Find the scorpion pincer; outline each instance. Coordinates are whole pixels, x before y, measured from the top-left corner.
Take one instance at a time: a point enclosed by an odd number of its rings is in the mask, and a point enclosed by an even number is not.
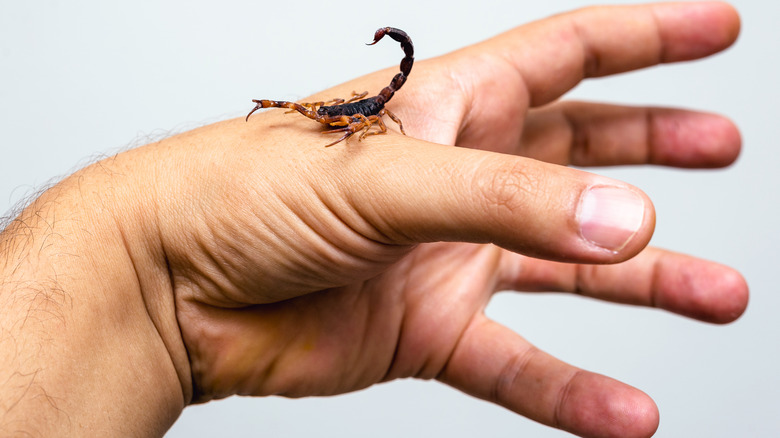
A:
[[[387,132],[387,128],[382,118],[385,114],[396,123],[405,136],[402,121],[384,106],[403,85],[410,73],[414,60],[414,51],[411,39],[404,31],[390,27],[379,28],[375,33],[374,41],[367,45],[374,45],[386,35],[400,43],[405,55],[400,64],[400,72],[394,76],[390,84],[381,90],[377,96],[365,98],[368,92],[356,93],[348,100],[336,99],[326,102],[299,103],[285,101],[265,100],[252,100],[256,105],[246,117],[247,122],[252,114],[259,109],[266,108],[286,108],[299,113],[318,122],[335,128],[322,133],[344,133],[340,138],[326,146],[331,146],[347,139],[354,134],[362,131],[359,140],[368,135],[383,134]],[[369,131],[374,124],[379,130]]]

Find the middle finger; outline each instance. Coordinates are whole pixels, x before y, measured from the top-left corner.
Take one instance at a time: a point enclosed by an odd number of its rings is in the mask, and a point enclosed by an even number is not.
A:
[[[581,166],[598,166],[636,164],[653,164],[691,168],[712,168],[725,166],[733,162],[740,152],[741,138],[737,127],[728,119],[717,115],[669,108],[635,107],[579,102],[559,102],[529,112],[520,144],[516,151],[504,151],[552,163]]]

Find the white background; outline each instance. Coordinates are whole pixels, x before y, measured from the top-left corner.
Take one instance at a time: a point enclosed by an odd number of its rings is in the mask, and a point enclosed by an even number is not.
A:
[[[396,43],[365,47],[376,28],[388,25],[405,29],[414,39],[417,60],[432,57],[481,40],[525,22],[589,4],[582,0],[468,2],[399,0],[334,2],[194,1],[1,1],[0,6],[0,210],[6,211],[49,181],[106,154],[217,120],[246,114],[253,98],[295,99],[371,71],[398,63],[401,55]],[[737,44],[725,53],[703,61],[661,67],[583,83],[569,97],[634,104],[669,105],[713,111],[732,117],[743,131],[744,149],[740,160],[727,170],[687,171],[641,167],[594,170],[639,186],[653,198],[659,218],[653,244],[711,259],[739,268],[751,285],[751,304],[737,323],[713,327],[655,310],[615,305],[569,296],[502,294],[495,299],[488,312],[548,352],[586,369],[607,374],[643,389],[655,399],[661,409],[660,437],[780,437],[780,330],[777,285],[780,214],[778,187],[780,182],[778,56],[780,52],[780,2],[734,0],[743,17],[743,32]],[[338,397],[296,400],[233,398],[187,409],[167,437],[214,436],[360,437],[437,436],[549,437],[566,435],[433,382],[401,381]]]

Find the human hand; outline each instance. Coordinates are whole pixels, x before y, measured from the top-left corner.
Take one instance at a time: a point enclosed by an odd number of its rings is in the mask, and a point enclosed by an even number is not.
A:
[[[529,24],[477,45],[415,65],[409,80],[388,105],[404,121],[409,137],[390,135],[348,141],[326,149],[320,126],[295,114],[273,111],[209,126],[122,154],[77,174],[68,183],[105,207],[130,262],[118,269],[113,256],[99,262],[102,269],[136,288],[171,361],[185,402],[198,402],[234,394],[299,396],[337,394],[400,377],[435,378],[473,395],[496,402],[530,418],[584,436],[644,436],[654,432],[659,418],[653,402],[644,393],[608,378],[574,368],[542,352],[516,334],[486,318],[483,311],[493,293],[504,289],[569,291],[613,301],[656,306],[712,322],[727,322],[738,317],[746,305],[747,289],[740,275],[727,267],[656,249],[642,250],[650,239],[655,217],[648,197],[623,183],[561,166],[645,163],[694,167],[722,166],[734,161],[740,145],[736,128],[723,118],[683,111],[552,102],[583,78],[705,56],[727,47],[737,37],[738,19],[732,8],[716,3],[586,9]],[[392,74],[385,71],[352,81],[316,96],[314,100],[384,87]]]
[[[661,307],[720,323],[736,318],[745,306],[746,289],[739,275],[721,266],[658,250],[649,250],[627,263],[611,266],[561,264],[527,256],[586,263],[617,262],[636,254],[649,239],[653,221],[649,200],[629,187],[646,210],[634,235],[604,245],[615,252],[584,242],[576,219],[578,201],[589,186],[626,187],[588,174],[515,157],[440,147],[400,137],[375,137],[326,149],[317,124],[277,110],[234,130],[237,136],[260,138],[260,155],[271,163],[252,162],[241,175],[260,168],[261,178],[278,180],[267,192],[286,195],[279,207],[263,206],[262,218],[294,217],[266,227],[281,231],[302,220],[307,224],[292,235],[310,238],[273,248],[285,261],[301,260],[288,271],[272,264],[247,282],[245,269],[236,270],[248,286],[238,287],[227,302],[210,302],[213,306],[260,304],[238,312],[201,306],[205,299],[194,293],[179,314],[186,343],[201,353],[194,358],[195,379],[205,398],[239,393],[299,396],[341,393],[398,377],[437,378],[476,396],[490,399],[541,422],[586,435],[611,431],[618,435],[645,434],[657,424],[655,408],[643,394],[604,377],[582,372],[540,352],[516,335],[488,320],[481,311],[496,290],[567,290],[610,300]],[[738,26],[734,12],[720,4],[591,9],[524,26],[486,42],[434,60],[418,62],[407,83],[389,105],[405,122],[410,136],[440,144],[465,146],[560,164],[595,165],[648,163],[695,167],[721,166],[730,163],[738,153],[739,137],[731,123],[718,117],[665,109],[629,108],[581,103],[560,103],[529,111],[555,100],[584,77],[601,76],[660,63],[691,59],[722,49],[735,39]],[[393,74],[386,71],[335,88],[311,100],[382,88]],[[492,246],[457,243],[412,244],[441,241],[492,242],[522,255]],[[187,321],[208,321],[210,336],[204,339],[201,326]],[[254,258],[241,266],[264,266],[266,261]],[[306,181],[293,183],[285,178],[306,173]],[[293,146],[289,141],[302,133],[313,133]],[[231,241],[269,241],[266,236]],[[601,236],[611,238],[622,233],[616,230]]]

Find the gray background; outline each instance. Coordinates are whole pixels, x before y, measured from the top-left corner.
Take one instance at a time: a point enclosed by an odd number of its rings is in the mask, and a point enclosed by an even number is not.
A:
[[[215,1],[54,2],[1,0],[0,21],[0,210],[5,211],[52,179],[104,155],[209,122],[245,114],[253,97],[295,99],[370,71],[396,64],[400,53],[396,45],[362,46],[379,26],[392,25],[406,30],[414,37],[417,59],[432,57],[481,40],[522,23],[588,4],[583,0],[469,2],[470,6],[454,6],[452,1],[311,2]],[[780,210],[777,204],[780,123],[777,119],[780,2],[735,0],[744,21],[739,43],[723,54],[703,61],[666,66],[584,83],[569,95],[581,99],[706,109],[732,117],[742,129],[745,150],[735,166],[717,171],[680,171],[646,167],[593,170],[634,183],[648,193],[655,202],[659,224],[652,244],[708,258],[739,268],[751,285],[751,304],[742,319],[728,326],[711,326],[653,310],[607,304],[570,296],[502,294],[495,299],[488,312],[544,349],[573,364],[617,378],[647,391],[661,407],[660,437],[780,436],[780,377],[780,325],[775,317],[780,303],[777,286]],[[167,436],[444,436],[566,436],[497,407],[471,398],[435,382],[401,381],[338,397],[296,400],[233,398],[187,409]]]

